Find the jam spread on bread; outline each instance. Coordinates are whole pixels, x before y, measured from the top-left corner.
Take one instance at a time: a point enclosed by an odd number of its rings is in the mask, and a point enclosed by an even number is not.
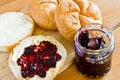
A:
[[[24,53],[19,57],[21,58],[18,58],[17,63],[20,67],[21,65],[21,74],[23,78],[27,78],[27,77],[31,78],[35,76],[36,75],[37,75],[43,78],[46,76],[46,72],[51,68],[55,68],[56,66],[57,61],[58,61],[62,58],[61,55],[60,56],[58,52],[57,54],[57,49],[56,45],[53,44],[48,41],[43,41],[38,44],[40,45],[31,45],[29,46],[24,49]]]

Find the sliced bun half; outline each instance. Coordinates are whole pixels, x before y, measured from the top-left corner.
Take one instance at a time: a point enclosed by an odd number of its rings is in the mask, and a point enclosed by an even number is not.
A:
[[[27,15],[23,13],[19,12],[7,12],[0,15],[0,39],[1,37],[0,42],[0,51],[6,52],[10,52],[13,48],[14,46],[15,48],[16,44],[18,44],[20,41],[29,36],[33,33],[34,27],[34,23],[32,19],[33,18],[31,18]]]
[[[27,80],[53,80],[53,79],[59,72],[62,68],[66,59],[67,55],[66,50],[59,42],[51,37],[47,36],[47,37],[41,35],[39,36],[33,36],[26,39],[22,41],[19,45],[14,48],[9,57],[9,66],[11,70],[17,79],[24,80],[22,79]],[[21,65],[20,67],[17,63],[17,59],[20,58],[20,57],[24,52],[25,47],[27,47],[31,45],[36,45],[40,43],[42,41],[48,41],[53,44],[56,45],[57,49],[57,54],[58,52],[60,56],[61,54],[61,59],[56,63],[56,67],[55,68],[51,68],[46,72],[46,76],[43,78],[37,75],[33,76],[35,77],[29,78],[30,77],[26,78],[23,78],[21,74]]]

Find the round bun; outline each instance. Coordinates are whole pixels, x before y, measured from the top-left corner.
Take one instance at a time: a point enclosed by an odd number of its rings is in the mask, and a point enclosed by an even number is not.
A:
[[[0,51],[6,52],[10,52],[13,48],[14,47],[22,40],[27,37],[31,35],[33,33],[34,27],[34,23],[32,19],[27,15],[23,13],[19,12],[7,12],[5,13],[0,15],[0,39],[1,37],[0,44]]]
[[[102,23],[102,20],[101,13],[98,7],[94,3],[87,0],[62,0],[58,5],[55,12],[55,19],[57,27],[62,36],[69,41],[73,41],[74,40],[74,36],[77,30],[81,28],[81,26],[83,26],[89,23]]]
[[[56,63],[56,67],[54,68],[50,68],[46,73],[46,74],[45,78],[42,78],[37,75],[33,76],[35,77],[29,78],[24,79],[26,80],[53,80],[53,79],[58,73],[62,68],[66,59],[67,55],[66,50],[59,42],[51,37],[47,36],[46,37],[41,35],[37,36],[34,36],[27,38],[20,43],[19,45],[14,48],[9,57],[9,66],[11,70],[17,79],[23,80],[24,78],[21,76],[21,68],[22,67],[18,66],[17,61],[18,57],[19,59],[20,57],[23,53],[24,52],[24,48],[29,46],[31,45],[38,44],[42,41],[48,41],[55,45],[56,45],[57,49],[57,54],[58,52],[60,56],[61,54],[61,59]]]
[[[57,30],[57,29],[54,18],[54,14],[56,7],[58,4],[58,0],[34,0],[31,6],[31,16],[32,16],[34,20],[39,26],[40,27],[47,30]]]

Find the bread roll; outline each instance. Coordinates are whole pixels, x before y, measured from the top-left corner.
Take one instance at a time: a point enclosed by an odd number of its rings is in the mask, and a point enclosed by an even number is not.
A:
[[[11,70],[17,79],[24,80],[22,79],[27,80],[54,80],[52,79],[56,76],[63,66],[67,56],[66,49],[56,40],[51,37],[47,36],[47,37],[40,35],[38,36],[33,36],[26,39],[22,41],[19,45],[14,48],[9,57],[9,66]],[[21,68],[17,63],[17,59],[20,58],[21,55],[25,53],[24,52],[25,48],[31,45],[37,45],[41,42],[43,41],[48,41],[55,45],[56,45],[57,49],[57,54],[58,52],[60,56],[61,54],[61,59],[56,63],[56,67],[55,68],[51,68],[46,72],[46,76],[43,78],[37,75],[36,75],[31,78],[27,77],[28,78],[23,78],[21,74]]]
[[[59,1],[57,0],[33,0],[33,2],[31,6],[31,14],[34,20],[39,26],[40,27],[47,30],[57,30],[57,29],[54,18],[54,14],[56,7],[57,6]]]
[[[22,40],[27,37],[31,35],[33,33],[34,27],[34,23],[32,19],[30,17],[23,13],[19,12],[7,12],[0,15],[0,39],[1,37],[0,42],[0,51],[6,52],[10,52],[13,48],[14,47]]]
[[[100,10],[97,5],[94,4],[94,3],[87,0],[62,0],[58,5],[55,12],[55,19],[57,27],[62,36],[69,41],[73,41],[74,37],[75,34],[77,30],[81,28],[81,26],[83,26],[89,23],[102,23],[102,19]]]

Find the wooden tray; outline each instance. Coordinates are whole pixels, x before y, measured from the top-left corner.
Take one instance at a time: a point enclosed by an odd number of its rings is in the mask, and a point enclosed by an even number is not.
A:
[[[50,31],[42,29],[38,26],[35,24],[35,28],[34,31],[33,36],[38,35],[50,36],[56,39],[66,48],[67,52],[67,58],[64,66],[60,72],[58,73],[60,73],[70,66],[73,62],[74,56],[74,54],[73,43],[67,41],[62,37],[58,31]],[[8,80],[11,78],[11,80],[15,79],[14,78],[13,74],[12,76],[11,74],[12,74],[8,66],[8,61],[9,53],[6,53],[0,52],[0,71],[1,69],[0,74],[0,80],[3,79],[7,80],[6,79],[6,75],[7,76],[9,76],[7,79]],[[6,11],[10,11],[8,10],[12,11],[15,11],[13,9],[12,8],[8,7],[14,2],[15,4],[13,5],[17,8],[14,9],[17,10],[15,9],[19,9],[17,7],[20,7],[21,6],[17,6],[15,5],[17,5],[18,1],[20,4],[20,2],[24,4],[24,3],[29,2],[27,0],[25,1],[17,0],[16,2],[15,0],[10,2],[9,2],[10,1],[8,0],[8,2],[10,3],[7,3],[6,4],[10,5],[5,8],[9,8],[11,8],[9,9]],[[22,12],[23,12],[29,15],[30,14],[29,11],[29,5],[21,7],[21,11]],[[4,3],[3,7],[5,5]],[[12,9],[12,10],[9,10],[11,9]],[[7,0],[6,1],[6,3],[7,1]]]
[[[100,78],[91,78],[85,77],[76,69],[75,64],[72,65],[67,69],[63,72],[58,75],[54,80],[119,80],[120,76],[120,29],[118,29],[114,32],[115,40],[115,49],[113,54],[112,67],[110,71],[104,76]],[[103,24],[109,27],[110,27],[114,25],[119,22],[120,22],[120,0],[90,0],[96,3],[100,8],[102,12],[103,18]],[[29,6],[31,4],[31,0],[0,0],[0,13],[2,13],[10,11],[18,11],[23,12],[29,15],[30,15]],[[34,35],[38,35],[41,34],[45,35],[49,35],[56,38],[56,39],[62,43],[67,50],[68,52],[68,58],[66,64],[67,64],[65,68],[69,66],[72,62],[72,60],[74,56],[73,43],[71,43],[67,41],[60,35],[58,31],[48,31],[40,29],[36,24]],[[8,66],[8,58],[9,54],[7,53],[1,53],[0,51],[0,80],[16,80],[14,76],[10,70]]]

